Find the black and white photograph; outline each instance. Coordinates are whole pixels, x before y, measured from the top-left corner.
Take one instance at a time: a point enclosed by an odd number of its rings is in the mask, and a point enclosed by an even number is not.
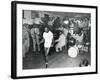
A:
[[[82,13],[64,12],[58,12],[42,11],[24,10],[23,11],[23,17],[22,36],[23,34],[22,38],[23,60],[23,69],[34,69],[45,68],[49,68],[72,67],[76,67],[91,66],[91,50],[90,52],[91,46],[91,39],[90,41],[91,35],[91,14],[89,13]]]
[[[16,18],[16,20],[12,22],[14,22],[12,27],[16,26],[16,30],[14,29],[17,36],[16,37],[16,49],[17,47],[16,53],[14,50],[13,56],[16,63],[14,63],[16,66],[13,72],[17,71],[16,72],[14,76],[18,77],[37,76],[44,76],[66,74],[75,74],[96,73],[96,66],[97,64],[96,59],[97,55],[96,50],[96,26],[97,28],[96,21],[96,16],[97,18],[96,11],[96,7],[94,6],[70,6],[67,5],[65,6],[58,4],[48,4],[48,5],[40,3],[32,3],[28,4],[27,2],[25,3],[15,2],[15,7],[16,11],[12,14],[17,15],[12,19]],[[14,7],[13,10],[14,12]],[[16,55],[15,57],[14,54]]]

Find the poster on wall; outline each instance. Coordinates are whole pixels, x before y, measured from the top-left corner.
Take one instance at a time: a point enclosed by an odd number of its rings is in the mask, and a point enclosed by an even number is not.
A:
[[[12,13],[11,12],[12,30],[12,34],[11,32],[12,39],[11,44],[12,48],[11,57],[11,77],[15,79],[22,78],[28,78],[43,77],[60,76],[88,74],[96,74],[97,72],[97,6],[79,5],[60,4],[48,3],[31,2],[17,1],[12,1],[11,5],[11,9]]]

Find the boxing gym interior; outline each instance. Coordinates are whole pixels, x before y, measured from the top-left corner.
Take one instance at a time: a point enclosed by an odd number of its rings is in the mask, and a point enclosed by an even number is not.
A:
[[[23,69],[41,69],[46,68],[45,64],[45,55],[44,46],[44,42],[40,42],[43,38],[44,28],[47,27],[48,27],[51,32],[52,32],[53,36],[52,44],[49,51],[48,56],[48,66],[47,68],[61,68],[66,67],[64,68],[71,67],[83,67],[91,66],[91,28],[91,14],[87,13],[82,13],[64,12],[42,11],[24,10],[23,9],[22,28],[22,51]],[[65,42],[60,42],[64,40],[62,39],[65,39]],[[63,35],[64,37],[61,36]]]

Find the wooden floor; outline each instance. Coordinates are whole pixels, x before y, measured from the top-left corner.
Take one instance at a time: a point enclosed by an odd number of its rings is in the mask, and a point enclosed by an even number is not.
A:
[[[64,51],[58,53],[56,52],[51,51],[53,52],[49,52],[51,53],[47,56],[49,56],[48,62],[49,60],[48,64],[48,68],[55,68],[70,67],[78,67],[82,59],[87,59],[89,62],[90,63],[91,58],[90,57],[90,53],[82,52],[82,51],[76,56],[78,57],[72,58],[69,56],[68,57],[67,50],[62,50]],[[42,52],[29,52],[31,53],[27,53],[25,58],[23,58],[23,69],[36,69],[45,68],[45,62],[44,53]]]

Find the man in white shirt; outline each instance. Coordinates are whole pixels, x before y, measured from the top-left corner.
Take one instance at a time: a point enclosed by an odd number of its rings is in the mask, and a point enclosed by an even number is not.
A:
[[[39,28],[35,28],[35,35],[37,47],[38,51],[40,51],[40,46],[39,42],[40,36],[40,32]]]
[[[33,50],[35,53],[36,49],[36,44],[35,33],[35,28],[32,28],[30,31],[33,42]]]
[[[52,44],[53,37],[53,33],[48,29],[50,28],[45,27],[45,32],[43,34],[44,47],[45,52],[45,56],[46,60],[45,58],[46,62],[46,69],[48,65],[48,55],[50,48]]]
[[[59,52],[59,48],[61,52],[62,50],[62,46],[63,48],[66,44],[66,39],[65,35],[61,32],[60,31],[60,35],[59,38],[54,42],[58,42],[55,47],[56,48],[56,52]]]
[[[73,34],[73,38],[75,38],[76,39],[76,44],[78,48],[82,48],[82,44],[83,44],[83,32],[80,29],[78,33],[76,32],[75,34]],[[77,34],[76,34],[77,33]]]
[[[77,41],[80,43],[83,41],[83,32],[81,31],[77,34],[73,34],[73,36],[76,40]]]

